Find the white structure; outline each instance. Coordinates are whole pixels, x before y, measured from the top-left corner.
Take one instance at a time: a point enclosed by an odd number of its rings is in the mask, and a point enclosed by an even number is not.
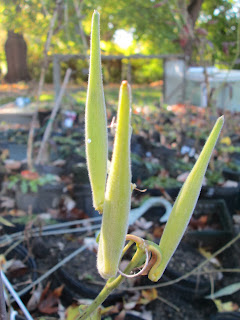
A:
[[[186,70],[183,66],[184,60],[170,60],[165,63],[165,67],[170,69],[165,71],[165,88],[164,92],[167,104],[186,103],[197,106],[204,107],[208,106],[207,82],[209,85],[209,91],[211,94],[211,102],[216,108],[233,111],[240,111],[240,70],[220,70],[215,67],[207,67],[204,71],[204,67],[191,67]],[[168,94],[172,91],[172,96],[168,99]],[[182,73],[178,71],[182,69]]]
[[[164,102],[170,105],[176,104],[181,102],[182,103],[184,99],[184,86],[185,82],[186,66],[184,59],[165,59],[164,62]]]
[[[209,90],[212,95],[211,99],[211,103],[215,106],[220,109],[235,111],[240,111],[240,70],[220,70],[214,67],[207,68],[204,74],[204,68],[200,67],[192,67],[187,70],[186,76],[186,99],[193,105],[204,107],[208,106],[207,95],[207,88],[206,84],[208,80],[209,86]]]

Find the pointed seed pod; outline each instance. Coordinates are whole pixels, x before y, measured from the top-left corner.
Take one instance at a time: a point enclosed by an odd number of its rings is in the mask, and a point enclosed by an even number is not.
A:
[[[162,275],[168,263],[175,251],[186,229],[194,209],[199,196],[204,176],[212,153],[216,143],[224,122],[224,117],[222,116],[217,121],[201,153],[196,163],[184,184],[176,200],[169,218],[160,241],[159,247],[162,253],[162,259],[160,265],[149,278],[153,281],[158,281]]]
[[[107,160],[108,156],[107,135],[107,127],[106,112],[102,78],[100,44],[100,31],[99,22],[100,16],[98,12],[94,11],[92,19],[90,62],[90,69],[89,73],[87,97],[85,115],[85,135],[86,153],[87,163],[93,198],[93,205],[95,209],[102,212],[103,206],[107,172]]]
[[[105,199],[104,204],[102,225],[100,235],[97,262],[98,271],[102,277],[107,279],[116,275],[125,241],[128,227],[128,218],[130,210],[131,200],[131,178],[130,155],[130,140],[131,136],[130,117],[130,107],[131,103],[130,98],[130,87],[126,81],[123,81],[120,90],[118,110],[117,121],[117,128],[115,137],[112,161],[106,188]]]

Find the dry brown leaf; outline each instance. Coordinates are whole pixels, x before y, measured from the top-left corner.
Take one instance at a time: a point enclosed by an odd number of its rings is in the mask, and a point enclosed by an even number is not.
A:
[[[62,285],[54,290],[49,292],[49,288],[50,284],[48,284],[46,288],[44,290],[41,297],[41,300],[38,306],[38,310],[43,313],[50,314],[56,313],[58,310],[58,305],[60,296],[61,296],[64,285]]]
[[[13,208],[15,205],[15,200],[11,198],[6,196],[2,196],[1,199],[1,207],[8,208]]]
[[[12,211],[11,209],[8,213],[12,216],[17,217],[21,217],[26,216],[26,212],[22,210],[14,209]]]
[[[40,283],[37,288],[37,289],[32,290],[32,294],[30,299],[29,300],[27,304],[27,309],[30,311],[32,311],[36,309],[40,301],[43,290],[42,284]]]
[[[158,297],[157,289],[153,288],[152,289],[144,290],[141,291],[142,298],[140,298],[139,303],[140,304],[147,304],[154,300]]]
[[[156,238],[161,238],[162,234],[163,234],[164,226],[158,226],[154,228],[153,232],[153,236]]]
[[[16,260],[14,259],[10,261],[12,262],[9,266],[7,270],[7,273],[10,278],[15,277],[13,278],[17,278],[23,276],[28,271],[28,267],[20,260]]]
[[[193,229],[197,229],[195,230],[202,229],[206,228],[208,219],[208,216],[206,215],[202,215],[202,216],[197,219],[196,219],[193,217],[191,217],[189,224],[189,226]]]
[[[235,303],[231,301],[226,302],[222,302],[220,299],[217,299],[213,300],[219,312],[228,312],[237,311],[239,308],[239,306]]]

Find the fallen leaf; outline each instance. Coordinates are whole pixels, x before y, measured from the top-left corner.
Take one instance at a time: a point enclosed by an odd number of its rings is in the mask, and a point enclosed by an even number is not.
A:
[[[230,146],[232,142],[231,143],[231,138],[227,136],[228,137],[223,137],[220,141],[220,143]]]
[[[50,314],[56,313],[58,310],[58,305],[60,296],[61,296],[64,285],[62,285],[54,290],[49,292],[50,285],[50,281],[42,293],[39,305],[38,306],[38,310],[43,313]]]
[[[14,223],[13,225],[11,222],[4,218],[0,216],[0,224],[2,224],[9,227],[14,227]]]
[[[65,319],[68,320],[73,320],[77,319],[78,316],[79,318],[79,306],[78,304],[74,304],[70,306],[66,309],[65,315]]]
[[[31,294],[32,294],[30,299],[29,300],[27,304],[27,309],[30,311],[32,311],[36,309],[40,301],[43,290],[42,284],[40,283],[37,288],[37,289],[32,290]]]
[[[1,207],[6,208],[13,208],[15,205],[15,200],[12,198],[6,196],[2,196],[1,199]]]
[[[212,257],[212,253],[208,251],[203,248],[199,248],[199,252],[206,258],[211,260],[208,261],[212,262],[210,263],[217,267],[221,267],[220,261],[216,258],[210,258]]]
[[[225,287],[210,295],[206,296],[206,298],[210,299],[214,299],[225,296],[233,294],[238,291],[240,290],[240,282],[236,283],[235,283]]]
[[[21,165],[21,162],[20,161],[10,160],[12,159],[8,159],[6,160],[5,161],[5,167],[6,169],[11,171],[12,170],[16,170],[20,169]]]
[[[12,259],[11,261],[12,263],[8,266],[7,273],[8,277],[13,278],[17,278],[23,276],[28,271],[28,267],[20,260],[18,260]]]
[[[220,300],[216,299],[214,300],[213,300],[219,312],[229,312],[236,311],[240,308],[239,307],[236,303],[231,302],[233,301],[225,302],[224,303]]]
[[[145,305],[156,299],[157,299],[158,296],[157,289],[153,288],[152,289],[144,290],[141,291],[141,293],[142,297],[140,299],[138,303],[140,304],[144,304]]]
[[[202,216],[197,219],[196,219],[193,217],[191,217],[189,224],[189,225],[192,229],[196,229],[197,230],[206,228],[207,223],[208,219],[208,216],[206,215],[202,215]]]
[[[24,217],[26,216],[26,212],[22,210],[14,209],[12,210],[10,210],[9,213],[11,216],[18,217]]]
[[[154,226],[153,235],[155,238],[161,238],[162,234],[163,234],[164,226],[156,226],[155,228]]]
[[[4,264],[7,262],[5,256],[6,255],[0,254],[0,269],[3,269]],[[4,269],[3,271],[5,271]]]

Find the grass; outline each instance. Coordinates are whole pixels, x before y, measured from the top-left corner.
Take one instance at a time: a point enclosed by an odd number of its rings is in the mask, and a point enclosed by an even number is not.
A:
[[[159,100],[161,96],[161,88],[157,87],[143,86],[134,86],[132,90],[132,101],[134,107],[143,107],[145,106],[154,107],[159,104]],[[118,85],[109,85],[105,87],[105,97],[107,106],[110,107],[116,108],[118,99],[119,91],[120,84]],[[72,93],[68,92],[68,95],[74,99],[77,105],[85,106],[86,98],[86,89],[77,91]],[[54,93],[45,93],[40,96],[40,101],[45,101],[47,102],[54,101]],[[69,96],[65,96],[63,101],[66,102],[70,99]],[[63,107],[66,108],[66,106]]]

